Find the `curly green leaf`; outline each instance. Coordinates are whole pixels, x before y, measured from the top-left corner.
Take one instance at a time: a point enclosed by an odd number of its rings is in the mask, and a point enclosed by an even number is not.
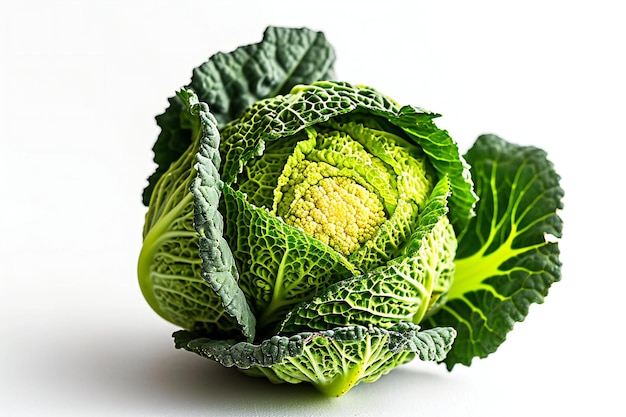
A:
[[[219,293],[202,277],[208,267],[220,274],[232,273],[226,249],[222,242],[218,247],[220,255],[219,262],[201,257],[200,253],[207,253],[206,231],[219,233],[219,219],[211,208],[219,198],[219,175],[214,175],[219,162],[216,148],[219,142],[219,135],[211,127],[215,124],[204,104],[199,104],[197,97],[192,91],[182,90],[179,94],[193,123],[193,142],[185,154],[157,182],[152,201],[147,213],[143,244],[138,263],[138,274],[140,287],[144,296],[152,308],[165,319],[186,329],[202,329],[209,334],[219,333],[239,337],[243,326],[245,336],[252,337],[253,322],[234,319],[240,315],[231,312],[238,304],[227,298],[222,297],[224,290],[215,286]],[[199,174],[194,167],[200,166],[200,174],[208,180],[203,184],[195,177]],[[200,147],[200,142],[204,142],[200,154],[194,151]],[[198,198],[194,198],[190,188],[195,188]],[[223,304],[230,306],[228,311],[224,309]],[[198,158],[206,163],[198,165]],[[200,227],[199,231],[195,229],[196,224]]]
[[[247,107],[258,100],[286,93],[295,85],[311,83],[315,81],[334,78],[335,52],[322,33],[303,28],[268,27],[261,42],[240,47],[229,53],[218,53],[210,57],[209,60],[194,70],[190,84],[186,87],[196,92],[200,100],[210,106],[219,126],[224,125],[237,116]],[[156,182],[185,151],[192,141],[192,128],[185,101],[176,96],[169,100],[169,106],[164,113],[156,117],[161,132],[153,148],[155,154],[154,159],[157,165],[156,171],[149,179],[149,183],[143,194],[144,205],[148,205]]]
[[[303,231],[287,224],[281,219],[272,215],[265,209],[252,206],[243,194],[225,185],[223,195],[227,224],[226,236],[233,248],[235,258],[242,267],[238,285],[246,295],[258,319],[259,329],[277,324],[292,307],[301,302],[309,300],[322,288],[331,283],[353,275],[356,270],[342,255],[308,235]]]
[[[472,173],[480,200],[477,207],[477,214],[459,236],[454,282],[448,294],[448,302],[428,321],[431,326],[452,326],[458,330],[457,342],[445,361],[450,369],[457,363],[469,365],[474,357],[484,357],[496,351],[516,322],[524,321],[532,303],[542,303],[551,285],[560,280],[559,248],[555,238],[561,237],[562,223],[556,211],[562,208],[563,191],[559,185],[559,177],[543,151],[537,148],[513,145],[491,134],[480,137],[466,156],[472,167]]]
[[[191,332],[179,331],[174,334],[176,346],[213,360],[227,367],[235,367],[252,375],[263,375],[275,383],[285,382],[295,384],[308,381],[327,396],[341,396],[360,382],[373,382],[394,368],[416,357],[424,361],[442,361],[454,341],[455,331],[451,328],[440,328],[420,331],[418,326],[408,323],[400,323],[389,329],[359,326],[342,327],[316,332],[304,332],[289,336],[275,336],[256,344],[226,340],[212,340]]]
[[[211,287],[220,300],[225,313],[234,318],[240,327],[243,335],[249,340],[253,340],[255,335],[256,318],[251,311],[244,294],[238,285],[239,276],[231,249],[223,236],[224,228],[223,218],[218,209],[223,185],[220,179],[219,170],[221,157],[218,150],[220,139],[216,121],[205,103],[199,103],[191,91],[187,93],[196,101],[191,108],[191,112],[198,115],[202,123],[203,132],[197,157],[197,176],[191,188],[194,199],[194,226],[198,234],[199,255],[202,260],[201,276]]]
[[[411,321],[416,324],[421,321],[435,301],[449,289],[454,268],[453,261],[456,248],[456,239],[447,218],[447,199],[450,194],[450,184],[446,176],[436,185],[405,250],[405,255],[393,260],[386,265],[361,275],[340,281],[328,287],[324,292],[307,303],[303,303],[289,313],[281,326],[281,332],[293,332],[308,329],[324,329],[336,326],[357,325],[373,325],[384,328],[393,327],[398,321]]]

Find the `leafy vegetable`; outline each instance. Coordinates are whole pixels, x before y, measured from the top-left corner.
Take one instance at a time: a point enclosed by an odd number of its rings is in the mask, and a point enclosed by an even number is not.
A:
[[[192,78],[188,87],[198,94],[200,100],[209,104],[212,113],[221,126],[236,117],[248,106],[261,99],[287,93],[296,84],[307,84],[319,80],[335,78],[333,67],[335,59],[334,51],[322,33],[306,29],[292,30],[284,28],[268,27],[260,43],[240,47],[229,53],[217,53],[205,63],[194,70]],[[170,104],[165,113],[155,119],[162,130],[154,147],[155,161],[158,165],[156,172],[149,178],[149,185],[145,190],[142,198],[145,205],[149,204],[153,188],[159,178],[166,172],[170,165],[184,154],[192,141],[193,122],[190,117],[183,100],[176,96],[169,100]]]
[[[561,237],[562,223],[555,210],[562,208],[563,191],[559,185],[559,177],[543,151],[537,148],[512,145],[493,135],[480,136],[466,156],[472,167],[472,176],[476,182],[476,189],[481,198],[478,204],[477,215],[459,235],[454,282],[447,295],[448,301],[437,314],[430,319],[431,325],[446,325],[454,327],[459,333],[453,349],[445,360],[449,369],[457,363],[469,365],[473,357],[485,357],[496,350],[515,323],[524,319],[531,303],[542,303],[552,283],[560,280],[559,248],[553,238]]]
[[[445,362],[449,368],[495,351],[516,322],[524,319],[532,302],[542,302],[551,284],[561,278],[557,244],[544,236],[561,237],[561,222],[555,210],[562,207],[558,176],[540,149],[512,145],[494,136],[482,136],[464,158],[453,140],[432,122],[438,115],[413,106],[402,106],[373,88],[330,80],[334,55],[322,34],[305,29],[268,28],[263,42],[238,49],[230,54],[217,54],[195,72],[190,85],[180,90],[164,114],[157,118],[162,130],[154,150],[158,167],[143,195],[149,204],[138,266],[139,283],[147,302],[161,317],[183,328],[174,334],[176,346],[273,382],[310,383],[327,395],[340,396],[359,382],[371,382],[411,359]]]
[[[308,382],[313,384],[322,392],[330,396],[341,396],[359,382],[373,382],[399,364],[409,361],[415,357],[425,361],[439,361],[443,359],[453,341],[455,332],[450,328],[438,328],[418,332],[418,326],[408,323],[399,323],[387,330],[374,327],[350,326],[316,332],[305,332],[290,336],[277,336],[264,340],[258,345],[230,340],[214,340],[186,331],[179,331],[174,334],[177,346],[211,359],[227,367],[235,366],[252,376],[264,376],[274,383],[286,382],[293,383]]]

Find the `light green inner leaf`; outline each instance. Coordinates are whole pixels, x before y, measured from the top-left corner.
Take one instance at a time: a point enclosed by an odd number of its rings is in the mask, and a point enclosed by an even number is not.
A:
[[[437,185],[417,224],[412,230],[410,242],[405,249],[406,253],[383,266],[358,276],[346,279],[329,286],[325,291],[308,302],[300,305],[290,312],[280,328],[281,332],[289,333],[311,329],[324,329],[335,326],[358,325],[373,325],[384,328],[393,327],[398,321],[411,321],[418,324],[434,304],[447,290],[451,284],[454,267],[453,261],[456,248],[456,238],[447,217],[447,201],[450,186],[446,176]]]
[[[186,87],[194,91],[199,96],[199,100],[208,104],[219,125],[222,126],[239,115],[246,107],[261,99],[287,93],[296,85],[334,78],[334,69],[335,53],[322,32],[316,32],[306,28],[270,27],[266,29],[261,42],[240,47],[229,53],[217,53],[199,67],[194,69],[190,84]],[[161,129],[158,139],[153,148],[155,154],[154,159],[157,165],[156,171],[149,179],[149,184],[144,191],[143,202],[148,205],[156,182],[185,152],[192,141],[193,127],[189,126],[189,116],[185,101],[176,96],[169,100],[169,106],[164,113],[156,117],[157,123]]]
[[[356,271],[353,265],[344,257],[332,249],[298,229],[287,224],[279,218],[271,215],[267,209],[255,207],[248,202],[245,195],[225,185],[223,196],[226,216],[226,237],[230,243],[235,258],[239,266],[240,276],[239,285],[258,319],[259,328],[270,329],[272,325],[280,321],[295,304],[311,299],[322,288],[336,281],[353,275]]]

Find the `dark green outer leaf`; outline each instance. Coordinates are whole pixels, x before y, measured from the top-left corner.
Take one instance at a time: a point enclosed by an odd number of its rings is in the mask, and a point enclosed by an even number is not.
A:
[[[239,115],[244,108],[261,99],[287,93],[293,86],[333,78],[335,55],[332,47],[321,32],[315,32],[305,28],[290,28],[268,27],[265,32],[263,40],[259,43],[240,47],[229,53],[217,53],[206,62],[194,70],[191,82],[187,87],[195,91],[200,100],[208,104],[220,127]],[[184,103],[177,96],[169,99],[169,106],[164,113],[156,117],[161,132],[153,148],[157,167],[156,171],[149,179],[149,184],[143,192],[143,204],[148,205],[155,184],[173,162],[177,160],[191,143],[191,131],[188,124],[188,116]]]
[[[439,328],[420,331],[419,327],[409,323],[400,323],[389,330],[369,326],[351,326],[316,332],[304,332],[289,336],[274,336],[257,344],[227,340],[212,340],[194,332],[180,331],[174,333],[176,346],[213,360],[227,367],[235,367],[257,376],[264,376],[276,383],[284,382],[293,383],[309,382],[328,396],[339,396],[345,394],[349,389],[360,382],[373,382],[397,366],[417,357],[424,361],[442,361],[449,349],[456,334],[453,328]]]
[[[223,236],[224,225],[222,216],[218,209],[223,187],[218,171],[220,164],[219,145],[220,137],[216,122],[205,103],[198,103],[197,98],[189,90],[188,95],[196,103],[191,106],[191,112],[198,115],[202,123],[202,134],[199,151],[197,155],[197,176],[191,187],[191,191],[194,197],[194,226],[198,234],[199,255],[202,260],[202,267],[201,276],[211,287],[219,297],[225,312],[236,320],[241,329],[243,335],[249,340],[253,340],[255,335],[256,319],[251,311],[244,294],[238,285],[238,273],[231,250]]]
[[[215,131],[208,130],[202,124],[198,111],[206,113],[205,109],[198,105],[197,96],[183,89],[179,94],[187,109],[193,124],[193,134],[194,142],[178,161],[170,167],[167,174],[161,177],[154,190],[154,194],[146,216],[144,240],[138,261],[138,275],[140,288],[149,305],[163,318],[186,329],[201,329],[211,335],[217,333],[237,338],[241,337],[242,324],[232,317],[232,313],[224,311],[222,297],[201,277],[203,262],[199,255],[198,234],[194,228],[194,196],[189,190],[196,179],[197,171],[193,168],[197,163],[197,156],[194,150],[200,148],[200,139],[216,142],[219,138]],[[217,196],[219,180],[214,182],[206,188],[207,201],[211,196]],[[216,170],[220,160],[210,160],[205,169]],[[222,267],[223,272],[229,268]]]
[[[267,27],[262,42],[257,44],[241,47],[229,54],[219,53],[215,55],[206,63],[195,69],[190,86],[197,93],[200,100],[208,103],[220,127],[236,117],[247,107],[255,102],[265,98],[287,93],[296,85],[327,79],[333,76],[333,66],[335,59],[334,51],[322,32],[315,32],[305,28],[298,29]]]
[[[459,236],[454,282],[448,294],[448,301],[437,314],[430,319],[429,326],[453,326],[459,332],[456,342],[445,362],[450,370],[456,363],[469,365],[474,357],[484,357],[496,351],[516,322],[524,321],[532,303],[542,303],[551,285],[560,280],[559,247],[554,238],[561,237],[562,223],[556,211],[562,208],[563,191],[558,184],[560,179],[543,150],[511,144],[493,135],[480,136],[465,158],[473,166],[471,171],[480,200],[477,206],[477,215]]]

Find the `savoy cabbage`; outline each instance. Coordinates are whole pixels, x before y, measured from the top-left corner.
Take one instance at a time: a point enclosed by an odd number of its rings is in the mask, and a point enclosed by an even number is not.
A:
[[[453,139],[433,122],[439,115],[414,106],[402,106],[375,89],[334,80],[334,52],[322,33],[307,30],[269,27],[262,42],[240,48],[228,54],[217,53],[195,71],[190,84],[180,90],[157,120],[162,131],[154,147],[157,168],[144,192],[144,203],[148,206],[138,267],[139,282],[147,302],[159,315],[183,329],[174,334],[176,346],[274,382],[310,382],[330,397],[342,395],[359,382],[372,382],[395,367],[414,358],[445,363],[449,369],[495,352],[515,323],[524,320],[532,303],[541,303],[552,284],[561,278],[558,243],[562,226],[558,213],[563,195],[558,176],[543,150],[511,144],[493,135],[481,136],[464,156]]]

